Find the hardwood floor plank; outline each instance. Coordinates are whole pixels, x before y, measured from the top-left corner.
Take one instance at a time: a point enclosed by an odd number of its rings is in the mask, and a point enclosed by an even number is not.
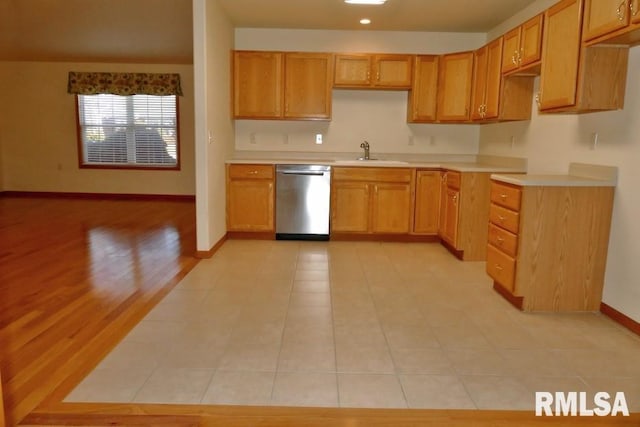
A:
[[[53,406],[48,412],[34,412],[25,419],[25,423],[34,425],[148,425],[155,422],[159,425],[170,423],[173,416],[173,425],[188,425],[238,427],[260,426],[265,427],[297,426],[322,427],[440,426],[455,427],[469,426],[482,427],[495,427],[518,426],[524,427],[545,426],[635,427],[639,425],[640,414],[633,414],[629,417],[537,417],[531,411],[433,410],[363,409],[335,408],[307,408],[191,405],[123,404],[96,404],[66,403]]]
[[[9,425],[14,425],[47,398],[62,399],[110,350],[197,262],[195,255],[195,205],[192,201],[106,200],[5,197],[0,199],[0,366]]]

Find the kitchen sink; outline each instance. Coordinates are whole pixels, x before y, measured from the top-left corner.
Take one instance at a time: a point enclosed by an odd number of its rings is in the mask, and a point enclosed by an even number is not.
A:
[[[373,166],[377,165],[381,166],[390,165],[388,166],[397,165],[408,165],[408,162],[404,161],[391,160],[387,160],[371,159],[366,160],[362,159],[362,160],[357,159],[355,160],[335,160],[334,163],[336,165],[363,166]]]

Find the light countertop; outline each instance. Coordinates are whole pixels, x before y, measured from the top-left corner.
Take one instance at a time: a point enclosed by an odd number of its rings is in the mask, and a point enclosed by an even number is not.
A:
[[[518,165],[511,166],[503,165],[494,165],[486,163],[474,162],[450,162],[442,161],[438,162],[422,161],[380,160],[359,161],[355,160],[310,159],[282,159],[276,158],[266,159],[245,159],[239,158],[226,161],[229,164],[313,164],[328,165],[334,167],[402,167],[426,169],[445,169],[463,172],[512,173],[522,173],[526,172],[526,168]]]
[[[494,174],[490,177],[495,180],[520,186],[549,186],[572,187],[615,187],[617,184],[617,167],[576,163],[570,163],[568,174]]]

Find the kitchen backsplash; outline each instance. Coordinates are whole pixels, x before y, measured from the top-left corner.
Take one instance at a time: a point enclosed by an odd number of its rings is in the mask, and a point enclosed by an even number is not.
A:
[[[406,119],[408,91],[333,90],[332,121],[301,121],[235,120],[236,137],[235,146],[238,151],[265,151],[331,153],[349,153],[358,152],[360,144],[365,140],[370,143],[372,155],[393,153],[406,154],[453,154],[474,155],[478,153],[479,125],[408,124]],[[316,143],[319,134],[322,139],[322,144]]]

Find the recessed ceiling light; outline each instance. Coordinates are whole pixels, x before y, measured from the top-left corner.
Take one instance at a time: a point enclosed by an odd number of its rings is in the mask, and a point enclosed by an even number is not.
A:
[[[364,18],[359,21],[359,22],[364,25],[367,25],[371,23],[371,20],[367,18]]]
[[[350,4],[371,5],[380,5],[384,4],[387,0],[344,0],[346,4],[347,3]]]

